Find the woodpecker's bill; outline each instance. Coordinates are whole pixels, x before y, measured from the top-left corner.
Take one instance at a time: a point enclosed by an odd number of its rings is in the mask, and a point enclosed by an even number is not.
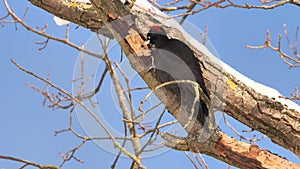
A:
[[[153,26],[148,33],[147,36],[149,43],[148,45],[151,50],[151,54],[153,58],[153,66],[158,76],[162,83],[170,81],[179,80],[191,80],[197,82],[207,98],[210,98],[204,82],[202,74],[201,67],[198,60],[195,56],[192,50],[184,43],[179,40],[175,39],[169,38],[163,28],[159,26]],[[174,86],[167,86],[170,90],[175,92],[180,93],[181,107],[183,106],[188,110],[192,110],[193,105],[195,110],[194,114],[203,126],[209,115],[209,108],[203,100],[205,100],[200,97],[198,104],[194,105],[195,96],[195,90],[191,84],[178,84]]]

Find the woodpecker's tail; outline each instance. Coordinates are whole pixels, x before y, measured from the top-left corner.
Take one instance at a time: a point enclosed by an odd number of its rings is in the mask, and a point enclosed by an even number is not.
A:
[[[198,121],[202,124],[203,127],[205,125],[203,124],[207,121],[205,120],[208,120],[209,112],[209,110],[205,102],[201,100],[200,99],[199,109],[199,113],[198,111],[197,117]]]

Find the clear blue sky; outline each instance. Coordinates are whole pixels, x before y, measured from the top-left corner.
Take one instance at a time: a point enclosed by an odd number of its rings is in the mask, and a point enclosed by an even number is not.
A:
[[[52,110],[42,105],[43,98],[40,94],[26,86],[26,81],[43,89],[44,84],[20,71],[9,62],[11,57],[20,64],[44,77],[51,73],[51,80],[68,91],[72,90],[72,79],[75,64],[78,56],[78,52],[51,40],[46,49],[38,51],[39,46],[34,42],[46,40],[36,35],[19,26],[16,32],[14,24],[8,24],[0,28],[0,75],[1,81],[0,85],[1,105],[0,132],[1,136],[0,143],[0,154],[24,158],[38,163],[59,165],[61,158],[58,153],[67,151],[78,144],[80,141],[67,132],[54,137],[54,131],[68,127],[68,112],[61,110]],[[199,14],[189,17],[189,21],[201,29],[207,24],[209,28],[209,37],[217,50],[221,59],[232,67],[254,80],[279,90],[282,94],[287,95],[293,92],[294,87],[299,86],[299,69],[290,69],[279,59],[278,54],[274,53],[269,50],[256,50],[246,49],[245,45],[261,45],[265,40],[265,33],[268,28],[271,32],[275,44],[278,33],[283,33],[282,24],[286,24],[292,38],[300,22],[296,19],[300,14],[299,8],[292,6],[286,6],[273,10],[265,11],[261,10],[229,9],[222,10],[218,9],[210,9]],[[114,159],[114,155],[102,149],[94,143],[88,143],[78,151],[77,157],[86,161],[82,164],[73,161],[65,164],[64,168],[87,168],[91,169],[98,168],[109,168]],[[25,20],[34,27],[42,27],[45,23],[49,23],[48,33],[63,37],[64,33],[64,27],[57,27],[53,21],[53,16],[25,1],[8,1],[19,16],[22,16],[26,6],[31,6]],[[181,168],[194,168],[185,156],[183,152],[169,151],[160,155],[145,159],[143,163],[150,169],[163,168],[183,169]],[[80,45],[88,40],[93,34],[84,28],[75,29],[73,24],[70,29],[70,40]],[[299,158],[277,146],[271,143],[266,139],[260,145],[295,162],[300,163]],[[227,168],[226,164],[217,161],[209,157],[204,157],[210,168]],[[0,160],[0,168],[11,169],[21,167],[18,164]],[[118,164],[118,168],[128,168],[129,160],[123,157]],[[0,6],[0,17],[6,14],[4,7],[1,1]],[[247,128],[232,121],[239,130]],[[76,118],[75,125],[78,130],[82,130]]]

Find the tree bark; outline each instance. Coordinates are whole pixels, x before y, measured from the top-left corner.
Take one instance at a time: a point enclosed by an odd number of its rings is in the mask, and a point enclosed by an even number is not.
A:
[[[165,145],[173,149],[181,151],[191,151],[197,153],[204,153],[229,164],[240,168],[251,169],[282,169],[289,168],[298,169],[300,168],[300,164],[294,164],[286,159],[272,153],[266,150],[261,149],[256,145],[246,143],[230,137],[219,131],[215,134],[219,137],[212,136],[209,141],[204,144],[200,144],[196,142],[190,143],[188,139],[184,138],[175,137],[166,133],[162,133],[161,135],[164,139],[168,141]]]
[[[193,49],[197,56],[203,64],[203,69],[206,83],[211,95],[215,107],[220,110],[225,112],[229,115],[253,129],[261,132],[271,138],[273,142],[291,151],[300,157],[300,113],[285,106],[271,98],[263,95],[249,87],[224,70],[221,66],[217,64],[199,50]],[[120,22],[115,20],[123,17],[131,12],[128,7],[121,5],[119,1],[103,0],[93,0],[95,7],[87,10],[79,7],[74,10],[68,5],[71,3],[66,0],[28,0],[33,4],[53,14],[94,31],[101,28],[103,24],[113,23],[109,27],[117,39],[128,58],[132,66],[152,89],[161,84],[156,75],[150,72],[145,72],[150,62],[137,55],[144,41],[145,33],[148,28],[143,22],[145,15],[135,15],[138,19],[131,18],[135,24],[128,22]],[[256,146],[240,142],[216,130],[208,142],[204,143],[191,142],[187,144],[188,150],[195,151],[194,145],[202,148],[203,144],[207,144],[209,148],[200,151],[228,163],[244,168],[273,168],[281,164],[281,168],[285,168],[287,163],[295,168],[300,167],[291,163],[280,157],[263,150]],[[164,96],[156,95],[161,99],[167,96],[167,99],[162,100],[169,110],[183,126],[186,122],[186,115],[179,113],[180,104],[173,93],[166,89],[162,89]],[[252,164],[241,164],[241,159],[245,159]],[[199,124],[195,124],[192,128],[197,131]],[[123,29],[116,29],[121,25]],[[285,161],[281,163],[276,163],[276,161]],[[195,132],[192,130],[186,130],[189,132]],[[113,2],[118,4],[111,5]]]

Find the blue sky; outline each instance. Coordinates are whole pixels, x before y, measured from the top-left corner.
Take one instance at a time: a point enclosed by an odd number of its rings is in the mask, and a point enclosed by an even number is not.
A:
[[[1,135],[0,144],[0,154],[18,157],[45,164],[60,164],[61,159],[58,152],[66,152],[81,142],[69,133],[64,133],[54,136],[54,131],[68,127],[68,112],[63,110],[52,110],[42,105],[43,98],[40,94],[26,86],[26,81],[43,89],[44,84],[20,71],[10,63],[10,58],[29,69],[44,77],[51,73],[51,79],[54,83],[71,92],[74,69],[79,53],[73,49],[55,42],[51,41],[44,50],[39,51],[40,46],[34,42],[46,40],[30,32],[19,26],[16,32],[14,24],[8,24],[0,28],[0,75],[1,79],[0,88],[1,92],[0,131]],[[189,17],[189,21],[203,30],[205,24],[209,26],[209,38],[217,50],[221,59],[240,72],[254,80],[272,87],[278,90],[285,95],[292,93],[294,88],[299,86],[299,69],[290,69],[279,59],[278,54],[268,50],[256,50],[246,49],[246,45],[262,45],[266,39],[265,32],[270,29],[275,45],[278,33],[283,33],[282,25],[286,24],[292,38],[295,33],[296,28],[300,23],[296,18],[300,15],[299,8],[292,6],[287,6],[272,10],[249,10],[232,8],[223,10],[217,9],[210,9],[199,14]],[[114,159],[114,155],[102,149],[96,144],[91,142],[83,146],[78,152],[77,157],[85,161],[83,164],[73,161],[65,164],[64,168],[109,168]],[[64,28],[55,26],[52,15],[32,5],[26,1],[11,0],[10,4],[19,16],[23,16],[26,6],[31,6],[25,20],[34,27],[41,27],[46,23],[50,24],[46,32],[60,37],[64,37]],[[183,152],[170,151],[144,160],[143,164],[150,169],[159,168],[172,168],[176,169],[187,168],[193,168],[192,164],[188,161]],[[83,28],[76,29],[73,24],[70,29],[70,40],[80,45],[88,40],[94,34]],[[259,145],[300,164],[299,158],[264,139]],[[206,161],[210,168],[227,168],[226,164],[205,156]],[[10,169],[21,167],[18,164],[0,160],[0,168]],[[118,164],[118,168],[128,168],[131,161],[123,157]],[[84,133],[79,121],[75,118],[75,126],[78,131]],[[247,128],[231,120],[232,125],[241,130]],[[6,13],[2,2],[0,8],[0,16],[4,16]],[[234,136],[225,126],[223,130]]]

